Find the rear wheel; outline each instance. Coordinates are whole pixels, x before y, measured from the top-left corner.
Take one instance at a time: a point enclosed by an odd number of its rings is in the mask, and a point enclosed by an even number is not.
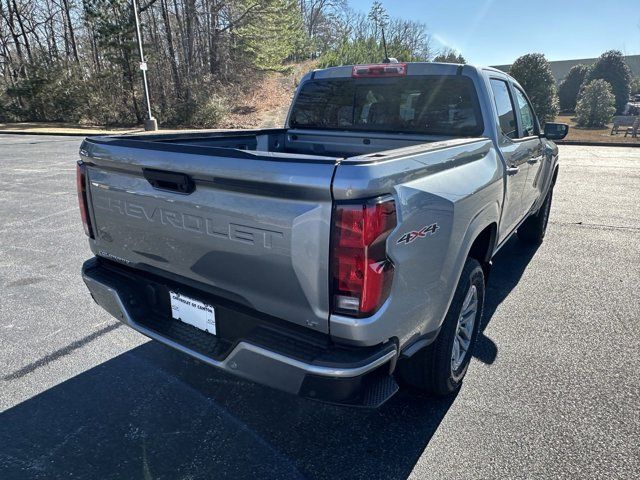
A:
[[[529,217],[518,229],[517,234],[519,239],[527,243],[535,245],[539,245],[543,242],[546,232],[552,200],[553,188],[550,188],[544,201],[539,210],[536,214]]]
[[[406,382],[435,396],[445,396],[453,393],[459,389],[468,367],[476,341],[481,320],[484,301],[485,286],[483,270],[477,260],[469,258],[466,262],[453,299],[438,336],[433,343],[403,362],[400,369],[401,375]]]

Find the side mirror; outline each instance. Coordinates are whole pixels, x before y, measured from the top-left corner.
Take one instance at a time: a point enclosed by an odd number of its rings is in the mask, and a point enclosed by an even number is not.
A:
[[[550,140],[560,140],[564,139],[567,135],[569,131],[569,125],[562,123],[551,123],[549,122],[544,124],[544,132],[543,136]]]

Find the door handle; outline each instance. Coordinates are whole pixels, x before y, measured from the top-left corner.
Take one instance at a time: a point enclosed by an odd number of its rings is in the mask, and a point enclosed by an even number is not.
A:
[[[535,157],[528,160],[527,163],[531,165],[535,164],[539,161],[539,157]]]
[[[508,175],[513,175],[519,172],[519,166],[509,166],[508,168],[507,166],[506,173]]]

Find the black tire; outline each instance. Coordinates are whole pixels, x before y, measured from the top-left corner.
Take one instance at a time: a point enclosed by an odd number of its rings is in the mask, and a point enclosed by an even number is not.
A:
[[[529,217],[518,229],[517,234],[519,239],[526,243],[534,245],[539,245],[543,242],[547,228],[553,193],[553,186],[549,191],[543,203],[536,214]]]
[[[452,301],[440,331],[435,341],[400,364],[400,373],[403,380],[407,383],[434,396],[447,396],[456,392],[460,387],[467,370],[476,342],[481,321],[484,302],[485,286],[484,274],[479,262],[472,258],[468,258],[465,264]],[[464,301],[472,286],[475,286],[477,295],[477,309],[469,346],[461,364],[453,371],[452,358],[455,339],[458,327],[458,319],[461,315]]]

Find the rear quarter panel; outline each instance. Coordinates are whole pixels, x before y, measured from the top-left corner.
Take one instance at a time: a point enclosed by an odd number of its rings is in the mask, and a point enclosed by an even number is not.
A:
[[[395,266],[394,278],[390,297],[374,316],[362,320],[336,315],[330,317],[330,333],[337,339],[348,339],[355,344],[372,345],[396,336],[402,346],[421,335],[435,331],[440,327],[450,303],[470,247],[479,233],[490,224],[499,222],[503,196],[503,167],[490,139],[481,139],[443,141],[426,147],[397,150],[395,158],[360,163],[346,162],[337,167],[333,188],[334,199],[343,200],[390,195],[395,199],[399,224],[387,240],[387,252]],[[437,223],[436,231],[408,242],[401,240],[407,233],[417,231]]]

